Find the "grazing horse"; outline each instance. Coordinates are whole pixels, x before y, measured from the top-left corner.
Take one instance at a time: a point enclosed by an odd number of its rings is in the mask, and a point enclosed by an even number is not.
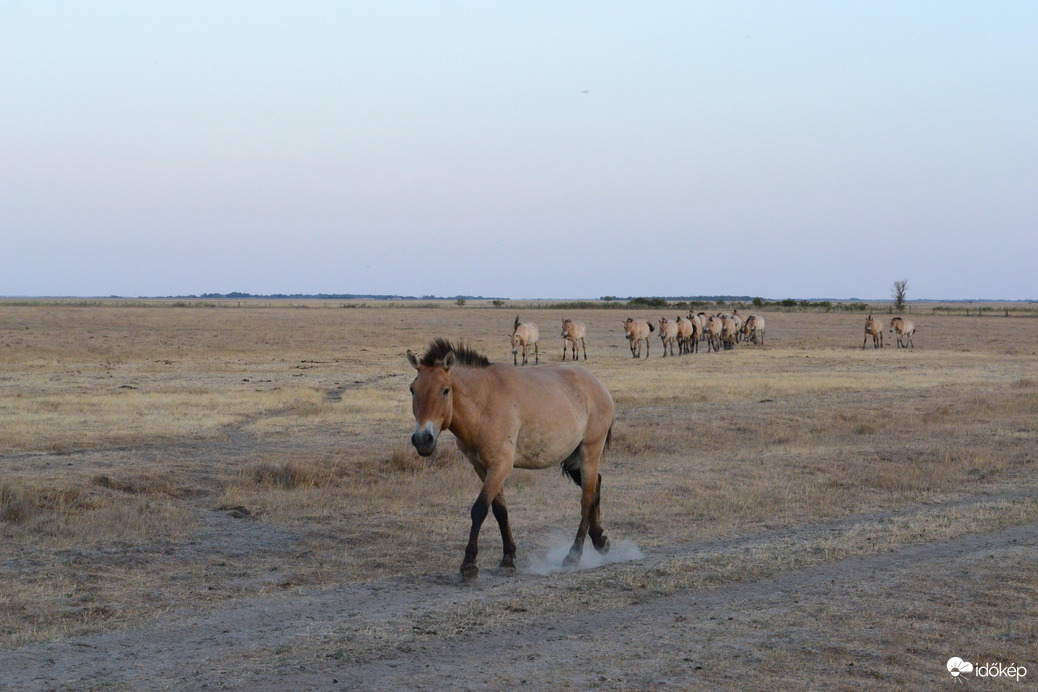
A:
[[[865,337],[864,337],[862,349],[865,349],[870,334],[873,338],[874,348],[883,348],[883,329],[880,321],[876,319],[875,320],[871,314],[866,318],[864,330]]]
[[[676,319],[678,334],[679,353],[683,355],[692,351],[692,341],[695,331],[693,322],[687,318],[679,315]]]
[[[510,528],[502,488],[512,468],[545,469],[559,464],[581,489],[581,516],[576,537],[563,564],[572,566],[579,563],[585,538],[588,534],[599,553],[606,553],[610,546],[600,523],[601,478],[599,468],[605,446],[610,440],[615,407],[610,393],[592,374],[575,364],[524,370],[493,364],[477,352],[438,338],[420,359],[408,349],[406,358],[418,373],[410,388],[416,425],[411,440],[420,456],[433,454],[441,430],[453,432],[459,448],[473,466],[483,485],[471,511],[471,529],[461,568],[462,579],[467,582],[477,576],[478,533],[490,509],[500,527],[503,545],[501,571],[514,574],[516,547]]]
[[[650,342],[650,335],[655,329],[654,325],[646,321],[627,318],[624,323],[625,333],[625,337],[629,340],[629,344],[632,355],[637,358],[640,357],[641,341],[645,341],[646,351],[646,358],[649,358]]]
[[[578,360],[577,353],[577,343],[579,341],[583,349],[584,359],[587,360],[585,334],[586,336],[586,329],[585,324],[581,321],[575,321],[568,319],[564,319],[562,325],[562,336],[564,340],[563,349],[562,360],[566,361],[566,354],[567,342],[570,342],[572,347],[572,360]]]
[[[663,357],[667,356],[668,344],[670,349],[670,355],[674,356],[674,346],[678,339],[678,327],[677,323],[666,318],[661,318],[659,322],[660,326],[660,331],[659,335],[663,346]]]
[[[746,320],[743,326],[743,332],[747,340],[754,344],[758,344],[758,336],[760,345],[764,345],[765,329],[765,322],[764,318],[757,315],[750,315]]]
[[[539,345],[538,347],[539,331],[537,325],[533,323],[521,323],[517,314],[511,336],[511,341],[513,357],[513,364],[517,366],[517,354],[520,347],[522,348],[522,364],[527,366],[528,358],[528,349],[531,345],[535,350],[535,364],[539,364]]]
[[[910,346],[914,349],[914,343],[912,339],[915,330],[915,326],[913,322],[905,320],[899,316],[892,318],[889,331],[896,334],[897,344],[900,347],[906,348]]]

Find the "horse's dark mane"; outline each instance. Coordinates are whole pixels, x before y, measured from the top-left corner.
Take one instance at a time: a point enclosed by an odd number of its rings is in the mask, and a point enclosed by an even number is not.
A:
[[[476,367],[486,367],[492,364],[487,357],[461,343],[455,344],[447,339],[437,338],[432,341],[429,347],[421,359],[420,364],[424,366],[433,366],[442,361],[448,353],[453,352],[458,364]]]

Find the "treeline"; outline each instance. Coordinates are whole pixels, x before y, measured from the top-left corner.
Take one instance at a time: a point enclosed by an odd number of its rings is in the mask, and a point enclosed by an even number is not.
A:
[[[768,300],[758,297],[707,296],[687,297],[638,297],[622,299],[606,295],[598,301],[571,301],[542,304],[538,307],[557,309],[654,309],[667,310],[671,309],[708,311],[713,309],[722,310],[732,309],[747,310],[747,309],[792,311],[801,310],[865,312],[872,309],[869,304],[858,301],[845,302],[800,300],[790,298],[781,300]]]
[[[420,297],[382,294],[304,294],[300,293],[290,294],[257,294],[242,292],[232,292],[228,293],[205,293],[200,295],[178,296],[170,296],[169,298],[189,299],[230,300],[260,299],[281,300],[287,299],[296,300],[356,300],[360,299],[385,301],[398,300],[493,300],[489,297],[460,295],[445,297],[441,297],[430,295],[424,295]]]

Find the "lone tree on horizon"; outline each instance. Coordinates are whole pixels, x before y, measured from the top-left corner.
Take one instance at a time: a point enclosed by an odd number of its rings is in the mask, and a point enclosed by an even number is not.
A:
[[[905,307],[908,280],[896,280],[893,285],[891,296],[894,301],[894,305],[898,312],[903,312]]]

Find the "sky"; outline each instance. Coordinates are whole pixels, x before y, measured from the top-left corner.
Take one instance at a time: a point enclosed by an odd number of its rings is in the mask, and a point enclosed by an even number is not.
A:
[[[0,296],[162,296],[210,293],[335,293],[542,298],[720,295],[809,298],[889,299],[894,280],[908,280],[908,299],[1038,299],[1038,2],[852,2],[620,2],[172,1],[78,2],[3,0],[0,11]]]

